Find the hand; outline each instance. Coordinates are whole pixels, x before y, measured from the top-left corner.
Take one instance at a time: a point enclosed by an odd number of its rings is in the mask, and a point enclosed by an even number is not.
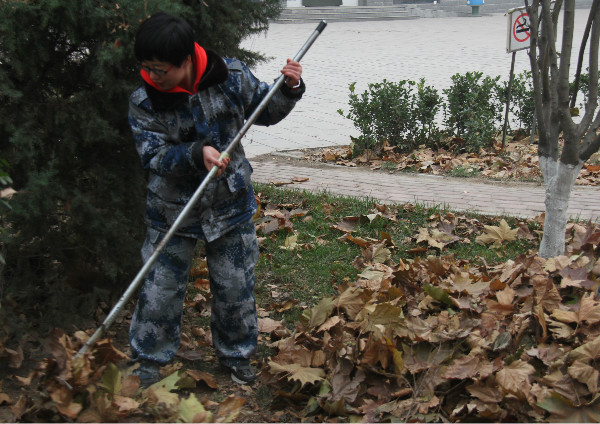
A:
[[[286,76],[285,82],[287,86],[291,88],[297,85],[300,81],[302,73],[302,67],[299,63],[288,58],[286,64],[281,71],[282,74]]]
[[[204,165],[209,172],[213,166],[217,166],[219,169],[216,176],[220,176],[225,170],[230,161],[229,157],[219,160],[220,154],[218,150],[211,146],[207,145],[202,148],[203,157]]]

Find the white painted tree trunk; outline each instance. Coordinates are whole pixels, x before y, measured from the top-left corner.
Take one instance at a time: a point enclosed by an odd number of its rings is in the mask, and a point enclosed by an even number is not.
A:
[[[572,189],[582,167],[585,162],[581,161],[576,165],[568,165],[550,157],[544,156],[539,158],[541,168],[544,178],[546,188],[545,197],[545,227],[539,253],[541,257],[548,258],[564,254],[566,226],[568,221],[568,204]]]

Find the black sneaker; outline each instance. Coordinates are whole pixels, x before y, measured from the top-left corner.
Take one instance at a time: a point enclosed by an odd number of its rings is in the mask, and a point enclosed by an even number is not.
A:
[[[238,384],[244,385],[249,384],[255,381],[257,377],[254,367],[250,363],[249,359],[227,358],[220,358],[219,360],[221,365],[231,372],[231,377],[232,381]]]
[[[160,365],[156,362],[145,360],[141,360],[138,367],[130,373],[131,375],[135,375],[139,376],[140,380],[140,387],[145,389],[152,385],[160,380]]]

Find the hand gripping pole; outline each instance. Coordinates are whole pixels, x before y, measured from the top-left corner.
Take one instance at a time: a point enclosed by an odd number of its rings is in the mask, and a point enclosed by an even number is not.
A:
[[[102,324],[82,347],[75,356],[76,358],[85,353],[100,337],[112,324],[125,305],[136,291],[142,282],[152,266],[158,258],[160,254],[202,195],[210,181],[214,178],[218,171],[217,167],[213,166],[208,174],[196,190],[186,205],[165,235],[153,253],[140,270],[127,289],[105,319]],[[225,150],[220,155],[220,160],[227,158],[259,116],[272,98],[284,82],[285,77],[282,73],[278,78],[260,103]],[[326,20],[322,20],[315,30],[296,55],[293,60],[299,62],[326,26]]]

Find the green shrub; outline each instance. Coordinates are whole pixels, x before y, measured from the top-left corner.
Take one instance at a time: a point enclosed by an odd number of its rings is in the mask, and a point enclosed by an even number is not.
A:
[[[587,100],[589,93],[589,81],[590,83],[589,67],[586,69],[588,73],[581,73],[579,81],[578,99],[580,99],[579,106],[583,107]],[[574,90],[574,80],[570,84],[570,94],[572,97]],[[583,98],[579,97],[579,93],[583,94]],[[599,73],[599,80],[600,78],[600,71]]]
[[[409,152],[421,143],[425,142],[438,132],[434,119],[437,112],[441,106],[441,99],[434,88],[425,85],[425,81],[422,79],[418,82],[404,80],[399,82],[391,82],[384,80],[380,83],[372,83],[368,85],[368,89],[360,94],[355,92],[355,82],[350,85],[349,105],[351,109],[345,116],[343,110],[337,110],[341,115],[353,121],[356,128],[360,131],[360,135],[355,142],[353,153],[357,155],[368,149],[379,153],[386,143],[390,146],[398,147],[400,151]]]
[[[435,88],[425,85],[425,80],[421,78],[417,86],[417,93],[414,110],[414,117],[419,125],[416,132],[415,143],[417,146],[423,144],[429,146],[438,139],[440,131],[435,122],[435,117],[442,107],[443,103],[442,98]]]
[[[519,127],[527,132],[531,131],[531,127],[535,110],[533,84],[531,71],[525,71],[513,78],[513,83],[511,91],[510,111],[514,117],[516,117],[519,123]]]
[[[501,88],[498,82],[500,76],[493,78],[488,76],[484,77],[481,72],[468,72],[463,75],[457,74],[453,75],[451,87],[443,90],[447,98],[445,110],[445,125],[448,133],[456,137],[464,139],[463,149],[467,151],[474,151],[491,146],[501,118],[502,104]]]

